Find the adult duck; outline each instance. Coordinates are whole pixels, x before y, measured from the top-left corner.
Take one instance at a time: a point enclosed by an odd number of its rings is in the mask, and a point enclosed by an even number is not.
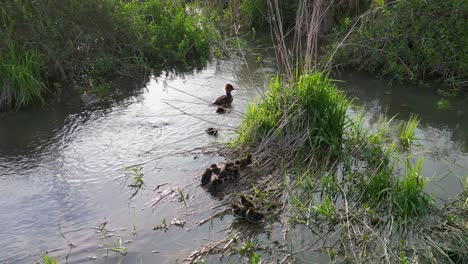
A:
[[[213,103],[214,105],[223,106],[230,106],[233,100],[233,98],[231,92],[236,89],[230,84],[225,84],[225,85],[224,89],[226,94],[217,98]]]

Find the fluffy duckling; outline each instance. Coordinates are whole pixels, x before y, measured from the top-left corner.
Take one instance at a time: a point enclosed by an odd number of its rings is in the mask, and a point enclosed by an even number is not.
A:
[[[240,198],[241,201],[241,205],[247,208],[254,208],[254,204],[243,195],[241,195]]]
[[[206,168],[205,172],[202,174],[201,183],[202,186],[205,186],[210,183],[212,175],[212,171],[211,168]]]
[[[224,114],[226,111],[226,109],[224,107],[220,106],[219,106],[216,111],[216,113],[220,114]]]
[[[233,99],[231,92],[236,89],[230,84],[225,84],[225,85],[224,89],[226,94],[217,98],[213,103],[214,105],[223,106],[228,106],[232,103]]]
[[[230,206],[232,206],[231,211],[233,215],[237,218],[242,220],[245,219],[246,219],[247,208],[246,208],[240,204],[234,203]]]
[[[245,169],[246,167],[252,163],[252,155],[250,154],[249,153],[245,159],[241,159],[240,162],[240,167],[241,169]]]
[[[233,166],[229,168],[230,176],[231,179],[238,179],[240,175],[239,166],[237,165],[233,165]]]
[[[218,134],[218,129],[216,128],[211,128],[211,127],[207,129],[206,128],[205,132],[210,135],[215,136],[219,135]]]
[[[226,168],[221,169],[219,174],[218,177],[219,179],[224,180],[228,179],[230,176],[229,166],[228,168],[224,167]]]
[[[215,164],[212,164],[210,167],[213,174],[217,175],[219,174],[221,169]]]
[[[262,213],[258,212],[257,213],[253,207],[250,207],[246,212],[246,218],[249,222],[256,223],[262,220],[264,216]]]
[[[222,181],[223,180],[216,178],[212,180],[209,186],[208,190],[212,195],[216,195],[220,192],[222,191]]]

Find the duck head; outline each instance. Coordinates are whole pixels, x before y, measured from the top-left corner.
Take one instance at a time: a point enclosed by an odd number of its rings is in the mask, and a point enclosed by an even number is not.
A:
[[[231,84],[227,83],[227,85],[226,83],[224,89],[226,93],[227,94],[231,94],[231,91],[236,90]]]

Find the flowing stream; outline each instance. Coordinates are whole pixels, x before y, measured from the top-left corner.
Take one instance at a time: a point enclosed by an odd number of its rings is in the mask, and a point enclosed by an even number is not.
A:
[[[217,143],[223,143],[242,119],[242,113],[250,102],[266,89],[270,78],[276,72],[274,56],[266,41],[258,40],[250,44],[244,55],[213,62],[200,71],[182,74],[166,73],[153,77],[135,93],[120,100],[100,103],[87,107],[72,104],[48,106],[43,109],[30,109],[0,115],[0,228],[0,263],[32,263],[39,260],[44,252],[57,257],[60,263],[174,263],[182,260],[203,245],[222,238],[233,218],[228,216],[200,226],[195,224],[220,210],[221,201],[212,197],[198,186],[198,175],[207,165],[224,160],[215,153]],[[365,109],[368,125],[375,123],[379,114],[384,112],[398,120],[407,120],[412,112],[418,114],[422,121],[416,133],[422,146],[419,156],[425,153],[424,176],[431,179],[426,191],[442,199],[447,199],[462,190],[461,180],[466,178],[468,170],[468,104],[465,98],[450,98],[452,108],[445,111],[437,110],[436,103],[440,98],[432,89],[405,85],[388,86],[385,82],[361,73],[344,73],[335,77],[346,81],[336,84]],[[222,86],[229,82],[235,86],[233,110],[224,115],[217,115],[209,102],[223,93]],[[125,179],[127,166],[140,166],[146,186],[130,201],[131,191]],[[175,219],[186,223],[183,227],[172,225],[167,232],[151,228],[164,222],[169,223]],[[208,135],[203,131],[209,127],[220,127],[221,135],[216,138]],[[108,250],[120,246],[127,248],[129,253],[126,257]],[[150,202],[160,194],[171,193],[152,208]],[[97,229],[103,222],[107,223],[100,233]],[[121,83],[124,88],[134,84]],[[69,242],[76,246],[70,249]],[[180,200],[181,195],[187,199]]]

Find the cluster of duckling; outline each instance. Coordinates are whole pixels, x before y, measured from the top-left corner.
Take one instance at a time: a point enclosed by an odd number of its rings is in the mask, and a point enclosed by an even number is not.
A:
[[[246,158],[237,160],[233,162],[228,162],[221,169],[217,164],[213,164],[208,168],[206,168],[201,178],[201,187],[207,187],[208,191],[213,195],[215,195],[222,191],[223,183],[226,181],[239,179],[240,175],[240,171],[244,170],[246,167],[252,163],[252,155],[248,154]]]
[[[256,223],[262,220],[264,216],[262,213],[256,211],[254,204],[243,195],[241,195],[240,198],[240,203],[232,203],[231,206],[231,211],[233,215],[237,218],[241,220],[246,220],[252,223]]]

